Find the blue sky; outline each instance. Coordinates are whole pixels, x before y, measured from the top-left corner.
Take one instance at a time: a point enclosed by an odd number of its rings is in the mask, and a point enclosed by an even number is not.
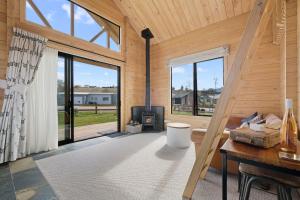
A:
[[[70,2],[66,0],[32,0],[42,13],[53,28],[54,29],[67,34],[70,34]],[[80,7],[74,4],[74,14],[75,26],[74,24],[75,37],[77,37],[88,41],[94,37],[98,33],[103,29],[99,26],[88,13],[87,11]],[[28,2],[26,4],[26,20],[45,26],[41,20],[37,15]],[[101,46],[107,47],[107,33],[103,33],[95,42]],[[119,51],[119,48],[114,41],[110,38],[111,49],[115,51]]]
[[[74,62],[74,87],[75,85],[79,85],[83,86],[86,85],[102,87],[109,86],[117,86],[117,71],[115,70],[97,66],[92,65],[75,61]],[[58,79],[63,80],[64,78],[64,62],[63,58],[59,58],[57,74],[58,75]]]
[[[115,70],[100,67],[78,62],[74,62],[74,85],[91,85],[100,87],[107,86],[117,86],[117,71]],[[53,28],[54,29],[59,31],[70,35],[70,2],[66,0],[35,0],[33,1],[43,14]],[[75,37],[77,37],[88,41],[103,29],[92,19],[92,17],[85,10],[78,6],[74,5]],[[26,20],[45,26],[41,20],[27,2],[26,4]],[[58,63],[58,67],[57,74],[59,80],[64,80],[64,61],[60,58]],[[107,47],[107,35],[108,34],[104,33],[94,42],[102,46]],[[117,45],[110,39],[111,49],[115,50],[119,50]]]
[[[218,58],[220,59],[216,59],[197,63],[197,84],[198,90],[213,88],[215,88],[215,79],[217,79],[217,83],[216,87],[219,88],[223,86],[223,58]],[[193,64],[188,64],[182,66],[173,68],[172,71],[172,86],[176,88],[174,89],[180,89],[182,85],[185,89],[186,87],[192,90],[193,86]]]

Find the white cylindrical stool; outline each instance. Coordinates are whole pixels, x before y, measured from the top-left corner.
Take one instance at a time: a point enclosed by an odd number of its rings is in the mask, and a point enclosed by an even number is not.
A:
[[[186,148],[190,146],[191,140],[191,125],[183,123],[168,123],[167,126],[167,145],[171,147],[184,148]]]

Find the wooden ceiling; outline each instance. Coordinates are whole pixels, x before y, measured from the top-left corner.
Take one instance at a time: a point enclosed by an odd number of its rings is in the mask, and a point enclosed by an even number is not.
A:
[[[208,25],[214,23],[245,13],[250,11],[256,0],[114,0],[114,1],[123,13],[129,20],[134,29],[140,34],[140,31],[147,27],[151,30],[154,36],[153,43],[158,43]]]

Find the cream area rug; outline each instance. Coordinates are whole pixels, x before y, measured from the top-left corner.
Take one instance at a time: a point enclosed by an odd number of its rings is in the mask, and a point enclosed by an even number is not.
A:
[[[166,138],[165,133],[145,133],[118,138],[102,143],[70,152],[42,159],[37,161],[37,165],[55,192],[59,199],[64,200],[181,200],[183,191],[195,159],[194,145],[187,149],[179,149],[171,148],[166,145]],[[221,175],[215,172],[209,171],[206,180],[198,184],[193,199],[204,199],[206,200],[221,199]],[[238,199],[236,177],[229,177],[228,184],[229,192],[228,199]],[[276,196],[257,190],[253,190],[251,194],[251,199],[276,199]]]

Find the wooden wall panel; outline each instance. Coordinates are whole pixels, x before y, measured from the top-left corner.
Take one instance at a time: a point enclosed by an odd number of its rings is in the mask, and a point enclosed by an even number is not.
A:
[[[207,127],[210,118],[203,117],[171,115],[171,102],[170,70],[167,64],[169,59],[198,52],[227,44],[230,45],[230,54],[227,58],[227,63],[225,69],[225,79],[229,71],[239,42],[248,16],[248,14],[244,14],[233,18],[201,28],[197,30],[158,44],[152,45],[151,54],[152,62],[151,66],[152,80],[152,100],[154,105],[163,105],[166,109],[166,119],[173,121],[178,121],[190,123],[195,127]],[[258,50],[253,60],[251,68],[247,74],[242,77],[247,82],[239,95],[238,100],[233,112],[234,115],[243,116],[248,115],[256,111],[267,113],[271,112],[279,115],[281,114],[280,105],[280,47],[272,44],[272,23],[270,22]]]
[[[141,106],[145,105],[145,44],[141,38],[137,34],[127,20],[125,24],[126,28],[126,48],[125,55],[126,59],[124,81],[125,98],[123,102],[122,106],[124,106],[124,123],[128,123],[131,118],[131,106]]]
[[[298,102],[297,83],[297,0],[288,0],[287,3],[287,17],[286,21],[287,25],[286,34],[286,94],[287,98],[292,98],[294,103],[294,111],[297,116],[297,106],[296,106]]]
[[[0,79],[4,79],[5,78],[7,62],[7,21],[7,9],[6,11],[7,5],[7,1],[5,0],[0,0]],[[3,96],[4,92],[1,88],[0,90],[0,106],[2,106]]]
[[[296,21],[297,29],[297,37],[296,41],[297,45],[297,65],[298,73],[297,71],[298,77],[298,86],[297,91],[298,103],[297,108],[298,106],[298,117],[297,115],[298,123],[298,131],[300,128],[300,97],[299,99],[300,93],[300,0],[297,0],[297,17]],[[300,147],[299,148],[300,150]]]

